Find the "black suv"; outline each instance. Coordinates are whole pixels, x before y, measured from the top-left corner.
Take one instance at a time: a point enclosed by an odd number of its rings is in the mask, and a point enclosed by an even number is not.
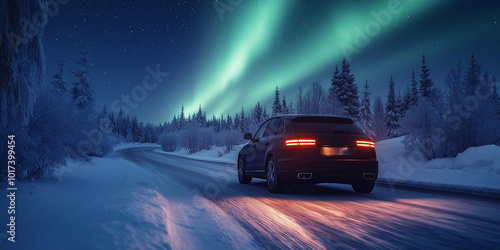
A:
[[[378,174],[378,163],[376,156],[374,143],[358,128],[350,118],[337,116],[301,115],[284,115],[271,118],[264,122],[253,136],[249,133],[245,134],[244,138],[250,141],[243,146],[238,156],[238,178],[240,183],[249,184],[253,177],[267,179],[268,187],[271,193],[277,193],[284,192],[288,183],[338,183],[351,184],[355,192],[362,193],[368,193],[372,191]]]

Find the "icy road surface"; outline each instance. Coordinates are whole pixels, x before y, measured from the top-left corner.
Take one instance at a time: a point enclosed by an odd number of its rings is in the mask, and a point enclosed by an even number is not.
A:
[[[168,213],[175,220],[177,229],[170,229],[169,234],[177,234],[180,242],[178,246],[189,247],[189,242],[198,242],[207,237],[221,237],[219,241],[230,241],[232,246],[273,249],[280,248],[312,248],[316,249],[329,248],[458,248],[462,249],[479,248],[497,248],[500,244],[500,201],[496,199],[438,192],[406,190],[377,186],[372,193],[362,195],[354,193],[349,185],[323,184],[312,186],[289,188],[287,194],[269,194],[264,180],[254,179],[251,185],[242,185],[238,183],[235,165],[195,160],[177,156],[155,153],[153,148],[129,148],[116,152],[122,157],[145,169],[150,171],[162,181],[158,191],[168,200],[169,204],[179,204],[177,209]],[[219,232],[206,232],[203,228],[213,230],[214,226],[197,224],[196,219],[201,216],[211,216]],[[199,247],[200,243],[192,244]]]

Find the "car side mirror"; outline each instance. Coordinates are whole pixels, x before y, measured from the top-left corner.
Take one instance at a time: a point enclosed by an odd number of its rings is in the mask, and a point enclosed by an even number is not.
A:
[[[244,135],[244,139],[248,140],[252,140],[253,138],[251,133],[245,133]]]

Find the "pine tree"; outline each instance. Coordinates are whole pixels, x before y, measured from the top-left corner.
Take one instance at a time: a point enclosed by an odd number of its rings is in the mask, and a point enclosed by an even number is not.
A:
[[[241,123],[239,114],[236,114],[235,116],[233,129],[238,130]]]
[[[178,118],[177,119],[176,115],[174,115],[172,120],[171,125],[174,131],[179,131],[180,127],[179,125]]]
[[[286,97],[287,96],[283,95],[282,106],[282,114],[287,115],[285,114],[290,114],[290,111],[286,101]]]
[[[264,119],[263,112],[263,110],[260,104],[260,102],[258,102],[254,108],[252,114],[253,117],[252,118],[254,124],[261,124]]]
[[[404,113],[403,106],[404,106],[403,101],[403,95],[402,97],[401,92],[399,89],[398,94],[398,95],[396,99],[396,105],[397,109],[398,119],[399,121],[399,118],[403,117]]]
[[[187,123],[184,112],[184,108],[185,107],[181,106],[181,112],[179,118],[179,130],[181,130],[186,127]]]
[[[466,83],[465,92],[466,96],[471,96],[475,94],[475,91],[480,84],[480,80],[481,70],[474,56],[474,54],[473,53],[470,59],[466,74],[466,80],[465,78]]]
[[[226,123],[226,129],[228,129],[228,130],[232,128],[233,126],[232,118],[231,117],[229,113],[227,114]]]
[[[386,138],[385,133],[386,132],[385,125],[385,121],[384,123],[385,118],[384,107],[381,98],[377,96],[374,102],[373,123],[373,130],[376,136],[376,140],[378,141],[382,140]]]
[[[117,128],[117,132],[118,134],[123,136],[126,132],[126,128],[125,121],[124,113],[121,107],[120,110],[118,114],[116,124]]]
[[[411,91],[409,85],[407,85],[407,88],[405,92],[402,100],[401,109],[401,117],[403,117],[408,109],[411,107]]]
[[[79,110],[84,110],[91,111],[94,99],[94,95],[90,88],[89,71],[90,61],[89,56],[89,52],[85,47],[80,53],[80,58],[76,61],[80,68],[72,73],[77,77],[78,81],[74,83],[72,91],[73,100],[77,106]]]
[[[227,126],[226,125],[226,121],[224,119],[224,115],[221,115],[220,120],[220,124],[218,128],[219,128],[218,131],[224,130]]]
[[[33,27],[28,27],[29,20],[36,19],[35,23],[44,18],[42,14],[48,13],[41,8],[48,3],[46,0],[40,1],[30,1],[26,2],[16,1],[0,1],[0,20],[1,25],[0,32],[0,121],[2,128],[0,134],[2,135],[7,134],[10,129],[15,129],[20,126],[28,124],[29,120],[33,116],[34,106],[36,100],[35,96],[34,87],[42,85],[45,81],[45,56],[43,50],[42,40],[44,25]],[[0,174],[7,173],[7,168],[1,168]]]
[[[109,123],[108,116],[106,106],[104,106],[103,109],[97,118],[97,120],[98,128],[104,130],[109,130]]]
[[[273,101],[272,112],[272,117],[276,116],[282,113],[282,109],[279,92],[278,86],[276,86],[274,102]]]
[[[57,93],[62,94],[66,93],[68,91],[66,87],[66,83],[64,79],[64,70],[65,60],[61,60],[63,59],[57,61],[57,64],[59,68],[59,71],[55,74],[53,75],[54,81],[53,79],[52,83]]]
[[[388,93],[386,106],[385,113],[385,121],[384,119],[386,130],[386,135],[391,138],[396,137],[398,136],[399,132],[399,122],[398,124],[399,117],[398,112],[399,114],[399,110],[397,106],[397,103],[395,95],[394,84],[395,86],[392,76],[391,77],[389,84],[389,93]]]
[[[337,65],[332,79],[331,85],[328,92],[326,108],[325,113],[331,115],[339,115],[343,116],[347,114],[346,113],[345,106],[339,101],[338,96],[338,91],[340,90],[339,83],[339,73],[340,75]]]
[[[345,109],[348,116],[354,119],[358,119],[360,106],[359,102],[358,89],[356,84],[354,83],[355,79],[353,73],[352,75],[349,62],[348,62],[345,57],[342,61],[341,71],[337,78],[338,78],[336,83],[335,81],[337,70],[336,71],[333,78],[332,83],[336,91],[338,100],[341,102]]]
[[[342,86],[340,84],[340,79],[339,81],[340,75],[340,73],[337,65],[336,64],[335,69],[334,74],[333,74],[331,82],[331,86],[330,91],[334,93],[338,93],[342,88]]]
[[[299,86],[297,96],[297,100],[298,100],[296,109],[298,114],[304,114],[304,104],[303,91],[302,86]]]
[[[111,111],[108,116],[109,123],[111,132],[114,134],[117,134],[117,128],[116,121],[114,115],[115,114]]]
[[[262,121],[264,121],[268,119],[269,118],[269,114],[267,113],[267,109],[264,105],[263,110],[262,117]]]
[[[246,133],[248,127],[246,126],[248,125],[247,122],[248,119],[247,118],[245,115],[244,109],[242,106],[240,116],[240,124],[239,126],[242,133]]]
[[[197,113],[196,112],[196,116],[195,120],[200,127],[204,127],[206,122],[206,117],[205,119],[204,114],[201,107],[201,103],[199,106],[199,109]]]
[[[296,114],[295,109],[293,107],[293,99],[291,99],[288,107],[289,114]]]
[[[135,115],[132,119],[131,124],[131,129],[132,141],[135,142],[139,142],[139,141],[141,137],[139,130],[138,120],[137,119]]]
[[[421,77],[420,84],[420,90],[421,96],[425,97],[429,97],[432,90],[433,83],[432,82],[432,81],[429,77],[430,75],[428,66],[426,64],[426,58],[424,54],[422,58],[422,63],[421,70],[422,72],[420,76]]]
[[[419,95],[418,87],[418,83],[416,80],[415,72],[412,68],[411,79],[411,83],[410,81],[411,86],[410,97],[410,102],[409,106],[415,106],[417,103]]]
[[[363,93],[363,99],[361,104],[360,113],[360,123],[359,123],[361,128],[368,137],[373,140],[376,136],[373,130],[373,119],[371,110],[370,97],[371,94],[368,89],[369,88],[368,83],[366,80],[365,85],[365,90]]]
[[[494,77],[493,78],[493,102],[496,106],[497,114],[500,115],[500,98],[498,93],[497,86],[496,76]]]

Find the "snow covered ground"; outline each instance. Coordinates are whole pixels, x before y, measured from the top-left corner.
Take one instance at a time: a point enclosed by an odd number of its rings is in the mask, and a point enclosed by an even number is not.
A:
[[[488,193],[500,194],[500,147],[493,145],[487,145],[468,149],[454,158],[450,158],[436,159],[429,161],[422,159],[418,153],[414,152],[407,152],[401,142],[404,137],[400,137],[376,142],[377,157],[379,161],[379,179],[390,184],[404,184],[425,186],[470,191],[478,191]],[[179,150],[170,153],[164,152],[160,149],[155,150],[158,152],[183,156],[196,159],[214,161],[225,163],[232,163],[236,164],[238,151],[243,145],[237,145],[235,149],[227,153],[226,147],[213,147],[209,150],[205,150],[189,155],[186,150]]]
[[[212,205],[201,196],[196,208],[192,206],[191,189],[175,184],[175,180],[161,179],[156,175],[122,158],[114,152],[103,158],[94,158],[87,162],[71,162],[52,177],[48,177],[32,182],[17,183],[16,202],[16,232],[15,243],[9,242],[4,231],[0,234],[0,249],[206,249],[210,246],[217,248],[255,248],[249,237],[235,226]],[[6,189],[2,188],[0,192],[0,207],[6,209],[0,218],[1,225],[9,223],[7,213],[8,202]],[[115,150],[131,147],[144,147],[159,146],[154,144],[137,145],[133,143],[120,145]],[[224,227],[225,236],[219,235]],[[238,245],[233,244],[237,238]]]

